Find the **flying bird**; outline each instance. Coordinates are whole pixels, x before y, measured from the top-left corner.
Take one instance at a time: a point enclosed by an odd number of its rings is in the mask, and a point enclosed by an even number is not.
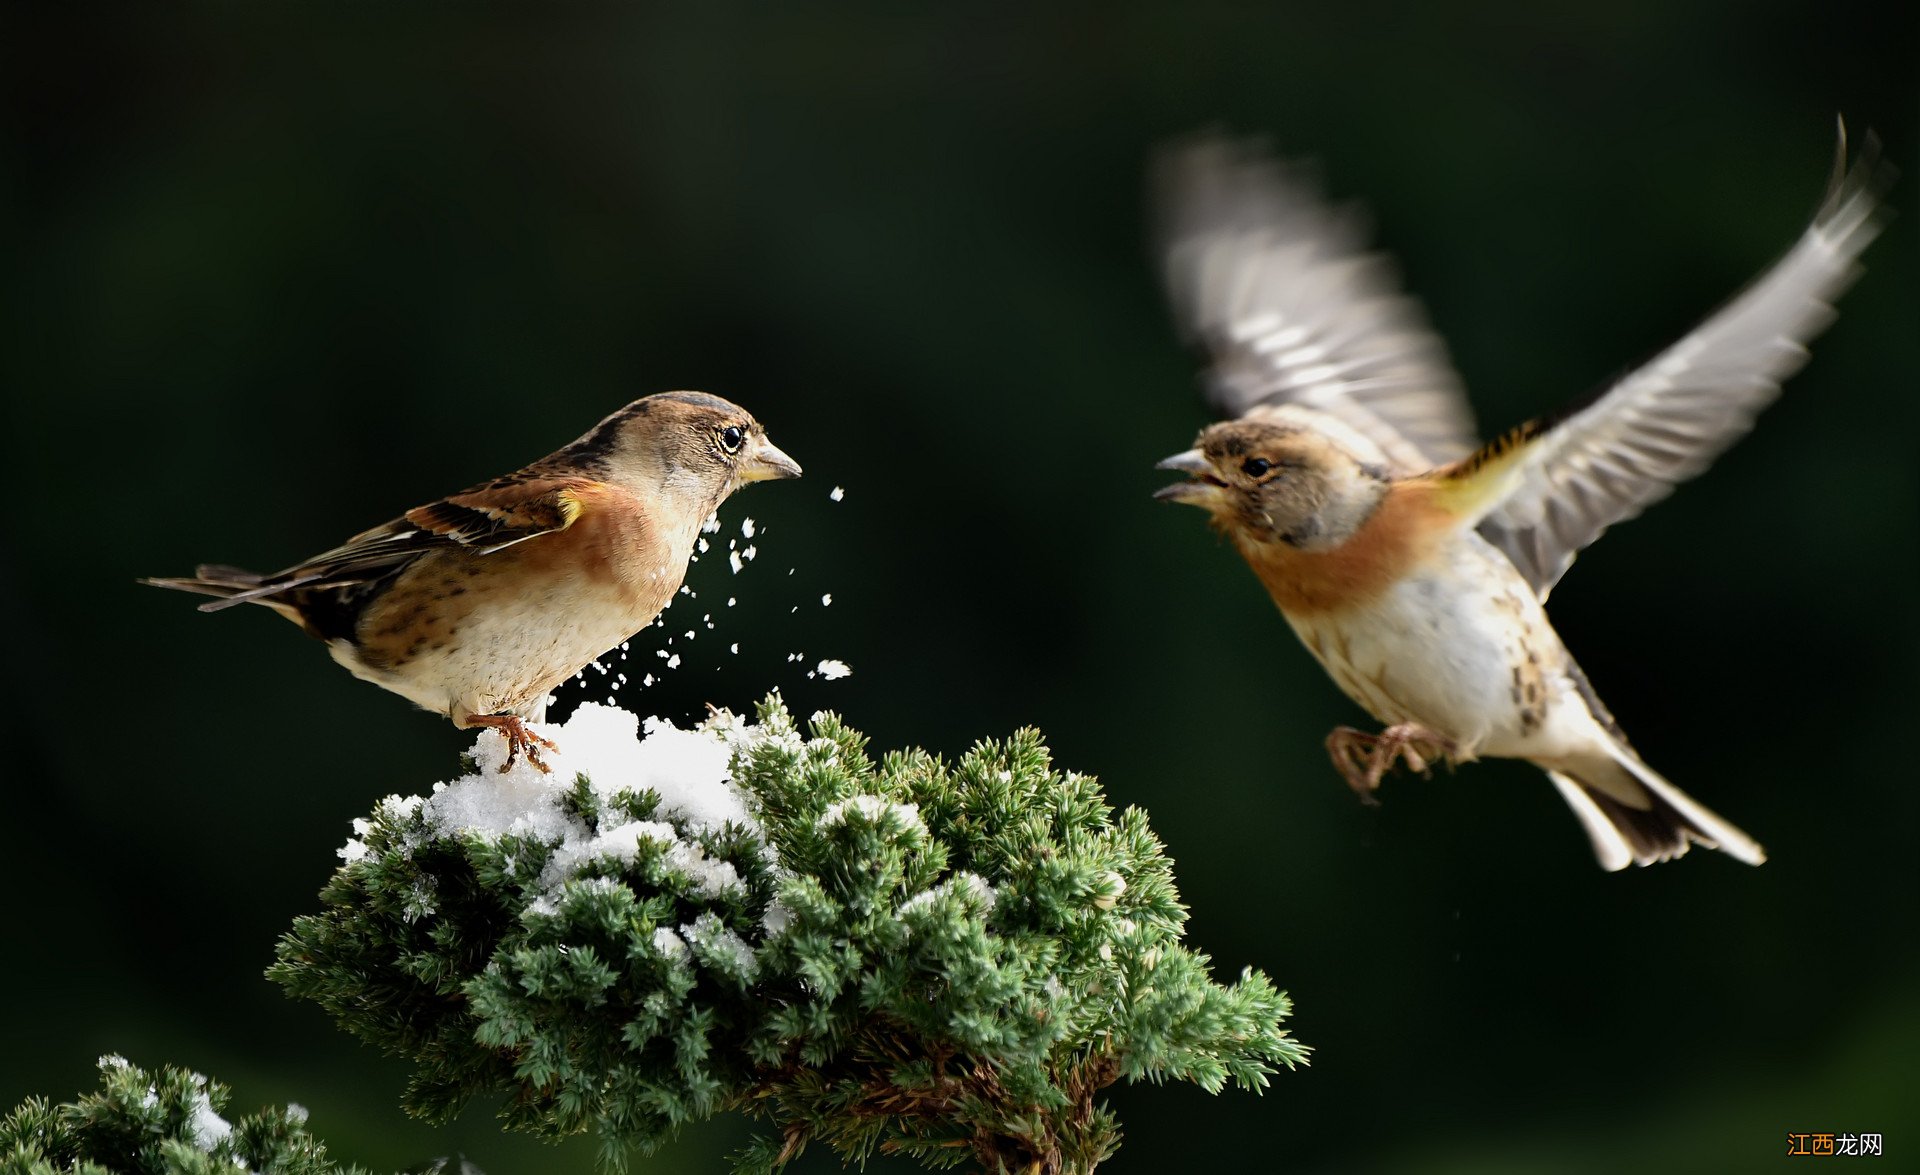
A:
[[[1156,172],[1165,277],[1180,330],[1208,355],[1209,402],[1225,419],[1202,430],[1194,446],[1157,466],[1190,475],[1155,497],[1203,508],[1259,578],[1296,634],[1339,686],[1386,729],[1335,728],[1326,743],[1335,766],[1365,802],[1398,761],[1417,772],[1487,756],[1523,759],[1542,767],[1581,822],[1605,870],[1678,858],[1695,842],[1757,866],[1762,846],[1651,769],[1633,748],[1550,623],[1542,605],[1579,550],[1698,473],[1747,430],[1834,315],[1832,303],[1858,274],[1857,257],[1879,231],[1878,197],[1888,178],[1872,141],[1849,168],[1843,131],[1831,185],[1811,224],[1782,259],[1689,335],[1589,399],[1479,445],[1460,382],[1416,302],[1401,292],[1388,260],[1370,252],[1354,218],[1325,204],[1305,170],[1266,158],[1255,145],[1213,138],[1167,153]]]
[[[327,643],[334,658],[352,673],[451,719],[457,728],[495,727],[509,742],[505,771],[522,751],[544,772],[538,749],[554,745],[527,726],[544,720],[548,691],[652,622],[678,591],[703,524],[732,492],[751,481],[798,477],[801,471],[745,409],[704,392],[676,391],[640,398],[608,416],[579,439],[517,471],[411,510],[300,564],[266,576],[223,565],[201,565],[192,577],[147,579],[141,582],[216,596],[203,612],[249,603],[267,606]]]

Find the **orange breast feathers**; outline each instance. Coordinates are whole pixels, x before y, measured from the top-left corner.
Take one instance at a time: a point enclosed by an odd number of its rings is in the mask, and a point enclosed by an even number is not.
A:
[[[1235,530],[1235,544],[1281,610],[1292,616],[1305,616],[1334,612],[1371,601],[1401,579],[1436,557],[1461,523],[1460,516],[1438,504],[1433,483],[1419,479],[1396,482],[1358,531],[1342,545],[1324,550],[1303,550],[1280,543],[1256,542]]]
[[[656,587],[662,577],[655,573],[673,559],[665,538],[645,503],[623,488],[591,481],[566,491],[578,508],[573,521],[565,529],[537,537],[519,546],[520,557],[530,569],[562,573],[581,572],[591,581],[617,584],[639,592]]]

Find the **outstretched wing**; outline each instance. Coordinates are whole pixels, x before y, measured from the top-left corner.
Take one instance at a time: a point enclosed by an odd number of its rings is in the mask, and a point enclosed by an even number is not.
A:
[[[1516,461],[1498,463],[1511,478],[1479,526],[1482,534],[1501,548],[1544,600],[1578,552],[1614,523],[1630,518],[1705,467],[1749,428],[1757,414],[1778,395],[1781,383],[1807,360],[1806,344],[1835,317],[1832,303],[1860,271],[1855,259],[1879,231],[1878,197],[1890,177],[1871,138],[1852,169],[1846,169],[1844,132],[1833,183],[1813,222],[1789,252],[1747,289],[1684,339],[1562,418],[1528,429]]]
[[[416,508],[401,517],[357,535],[333,549],[201,606],[210,611],[299,589],[343,588],[381,578],[421,555],[440,547],[459,546],[487,555],[542,534],[567,528],[581,512],[581,493],[597,484],[581,478],[519,479],[510,476]],[[203,568],[199,579],[208,580],[207,588],[238,586],[211,579]],[[178,581],[167,586],[189,586]]]
[[[1389,259],[1366,250],[1360,217],[1328,207],[1304,166],[1277,163],[1249,143],[1210,138],[1168,151],[1155,170],[1165,280],[1182,333],[1210,354],[1209,399],[1222,415],[1236,418],[1261,405],[1299,404],[1337,416],[1379,445],[1403,474],[1417,472],[1464,456],[1474,448],[1474,425],[1458,378],[1417,302],[1402,293]]]

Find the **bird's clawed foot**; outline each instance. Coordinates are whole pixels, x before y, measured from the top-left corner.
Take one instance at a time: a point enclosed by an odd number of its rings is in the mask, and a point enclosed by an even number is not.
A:
[[[509,756],[499,769],[502,774],[510,770],[520,754],[524,752],[529,763],[545,774],[552,770],[541,760],[539,749],[558,750],[556,743],[532,731],[519,716],[508,713],[481,716],[473,716],[468,720],[472,725],[489,727],[499,730],[508,742]]]
[[[1336,768],[1363,803],[1371,807],[1379,804],[1373,794],[1387,771],[1391,770],[1397,760],[1404,760],[1409,769],[1424,776],[1430,775],[1433,763],[1453,754],[1453,741],[1427,728],[1414,724],[1396,724],[1375,735],[1347,726],[1336,727],[1327,737],[1326,746]]]

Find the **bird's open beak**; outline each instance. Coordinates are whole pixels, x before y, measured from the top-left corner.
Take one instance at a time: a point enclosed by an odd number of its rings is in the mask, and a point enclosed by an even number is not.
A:
[[[797,478],[802,474],[801,468],[795,461],[765,438],[759,438],[748,460],[741,465],[740,480],[744,482]]]
[[[1155,469],[1188,473],[1194,480],[1172,484],[1155,492],[1154,499],[1205,507],[1209,507],[1215,502],[1222,484],[1212,476],[1210,463],[1199,449],[1191,449],[1158,462]]]

